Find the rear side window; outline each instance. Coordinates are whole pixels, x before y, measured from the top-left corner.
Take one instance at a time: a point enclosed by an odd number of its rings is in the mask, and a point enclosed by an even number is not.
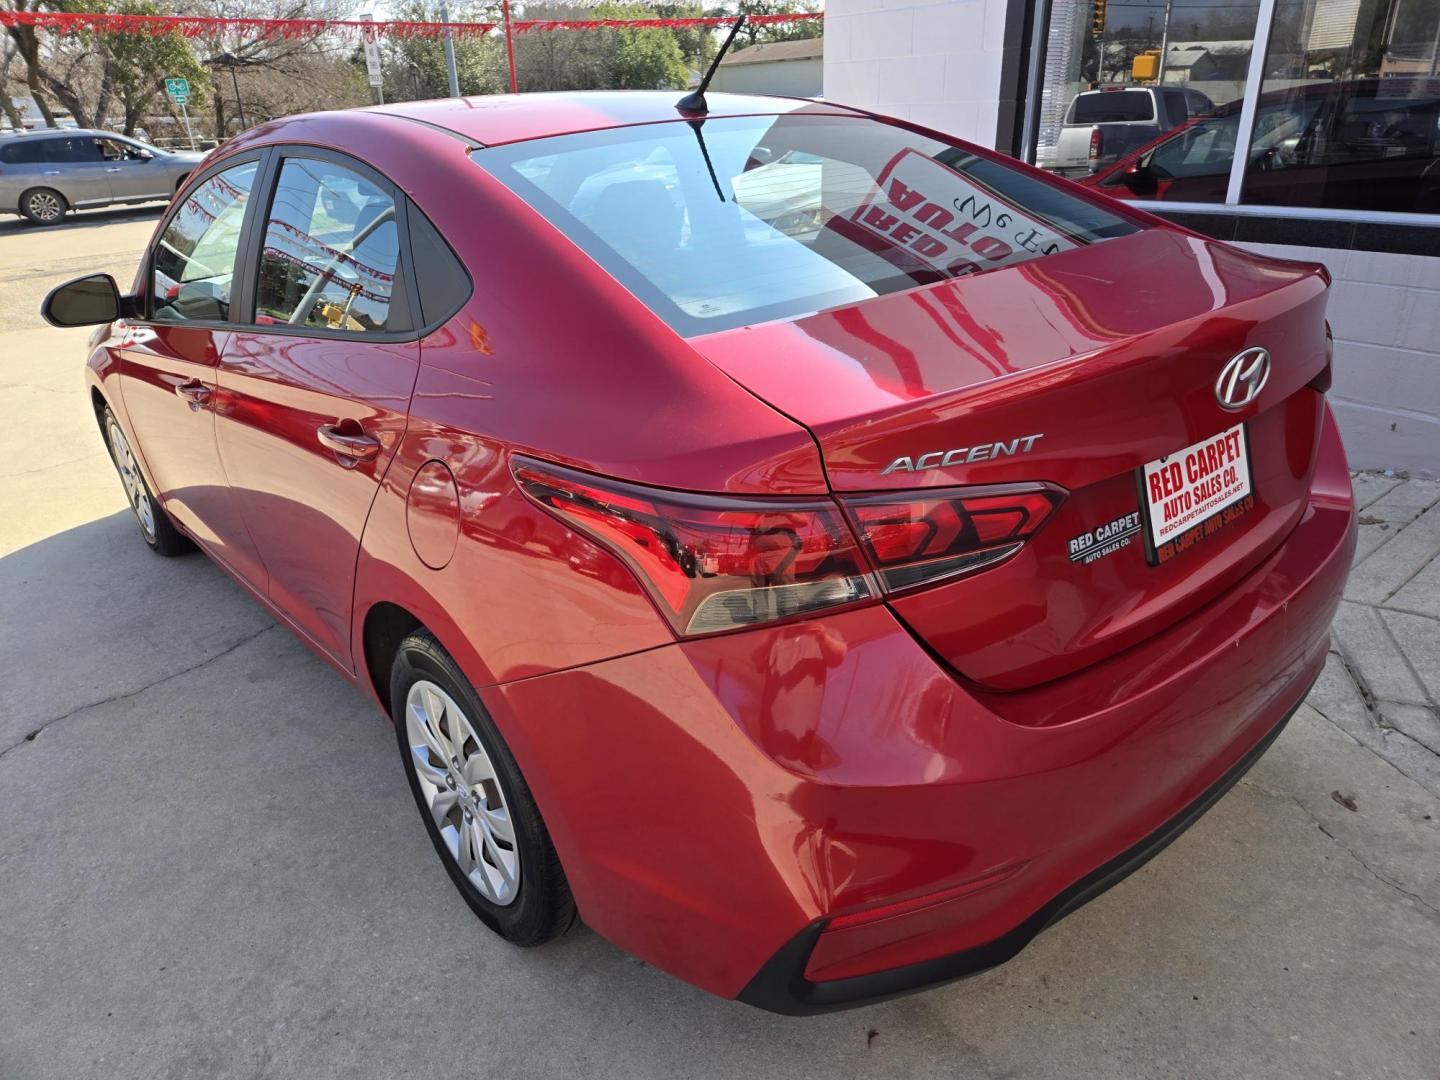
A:
[[[390,195],[359,173],[329,160],[287,157],[282,166],[265,230],[256,296],[256,322],[263,325],[284,325],[356,333],[408,329],[408,320],[398,319],[393,304],[399,253],[396,203]]]
[[[1067,122],[1073,124],[1090,124],[1116,122],[1136,122],[1153,120],[1155,116],[1151,92],[1144,90],[1116,90],[1083,94],[1077,97],[1072,105],[1071,116]]]
[[[43,141],[43,161],[50,163],[78,163],[101,162],[102,158],[98,141],[92,137],[70,137],[66,138],[51,138]]]
[[[1316,132],[1309,147],[1309,164],[1324,165],[1349,164],[1407,158],[1433,159],[1440,155],[1440,100],[1435,97],[1390,96],[1383,93],[1356,93],[1346,98],[1329,123]]]
[[[788,318],[894,291],[1029,261],[1139,230],[1134,222],[1020,170],[960,147],[869,118],[796,113],[780,116],[716,118],[697,126],[676,122],[590,132],[477,150],[472,159],[507,184],[678,331],[689,336],[772,319]]]
[[[26,139],[22,141],[14,141],[0,145],[0,164],[10,165],[33,164],[41,162],[41,148],[42,140]]]
[[[165,322],[228,320],[235,265],[244,217],[259,164],[253,160],[213,174],[195,187],[167,225],[155,249],[152,266],[153,319]]]
[[[435,326],[453,316],[469,297],[472,291],[472,283],[462,263],[423,212],[411,204],[408,216],[410,247],[418,301],[423,325]]]

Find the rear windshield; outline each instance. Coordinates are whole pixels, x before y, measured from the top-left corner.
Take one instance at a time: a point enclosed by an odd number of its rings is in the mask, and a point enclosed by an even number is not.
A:
[[[953,145],[868,118],[790,114],[654,124],[555,137],[474,151],[473,159],[521,196],[682,335],[691,336],[764,321],[790,318],[900,290],[1028,261],[1138,231],[1139,225],[1029,174]]]
[[[1070,118],[1066,122],[1070,124],[1091,124],[1113,122],[1146,121],[1154,119],[1153,101],[1149,90],[1124,90],[1120,91],[1104,91],[1083,94],[1077,97],[1072,105]]]

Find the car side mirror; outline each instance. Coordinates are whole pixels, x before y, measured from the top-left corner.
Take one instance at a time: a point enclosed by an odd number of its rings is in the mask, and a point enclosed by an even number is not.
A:
[[[105,324],[133,314],[134,306],[130,298],[121,295],[113,277],[104,273],[86,276],[58,286],[47,295],[41,306],[41,314],[51,325],[59,327],[72,327]]]
[[[1120,179],[1125,186],[1134,193],[1140,195],[1147,195],[1152,194],[1157,190],[1156,175],[1146,160],[1142,158],[1131,162],[1122,171]]]

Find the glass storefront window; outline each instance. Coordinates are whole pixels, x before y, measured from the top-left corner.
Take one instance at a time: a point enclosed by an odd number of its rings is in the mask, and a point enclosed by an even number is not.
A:
[[[1037,128],[1035,164],[1124,198],[1223,202],[1236,142],[1240,104],[1244,94],[1259,12],[1259,0],[1218,3],[1201,0],[1059,0],[1051,6]]]
[[[1247,157],[1241,203],[1377,211],[1440,213],[1440,0],[1278,0],[1258,100],[1260,110],[1272,116],[1276,132],[1264,131],[1258,121]]]
[[[1118,198],[1150,202],[1218,204],[1248,205],[1363,212],[1440,213],[1440,0],[1274,0],[1263,4],[1269,26],[1260,26],[1260,0],[1052,0],[1045,28],[1045,52],[1033,122],[1036,164]],[[1256,37],[1266,52],[1251,67]],[[1245,131],[1247,102],[1253,106],[1253,127]]]

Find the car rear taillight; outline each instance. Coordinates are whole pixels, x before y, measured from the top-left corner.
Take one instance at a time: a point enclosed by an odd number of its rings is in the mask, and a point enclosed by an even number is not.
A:
[[[1088,156],[1090,161],[1098,161],[1103,152],[1103,135],[1101,130],[1097,127],[1092,130],[1090,139],[1089,152]]]
[[[972,572],[995,564],[1015,554],[1049,516],[1061,498],[1059,491],[1038,484],[998,487],[980,487],[916,493],[847,497],[841,500],[886,591],[895,592]]]
[[[571,526],[619,556],[633,570],[678,635],[698,635],[719,632],[877,599],[877,589],[835,503],[827,498],[782,500],[685,494],[641,487],[518,457],[512,462],[513,475],[524,494]]]

